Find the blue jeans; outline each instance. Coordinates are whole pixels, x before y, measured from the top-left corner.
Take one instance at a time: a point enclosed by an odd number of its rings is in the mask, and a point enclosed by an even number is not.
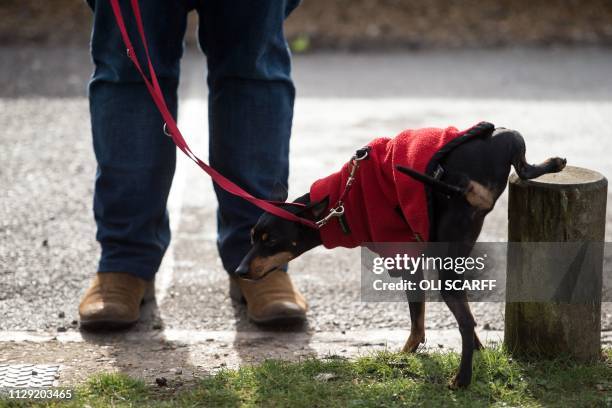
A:
[[[207,57],[209,97],[209,160],[212,166],[255,196],[269,198],[275,183],[287,185],[289,144],[295,92],[290,75],[290,55],[283,33],[283,21],[298,4],[299,0],[149,0],[140,2],[152,59],[168,105],[175,116],[177,112],[177,92],[187,13],[195,8],[200,20],[198,35],[201,48]],[[127,57],[108,0],[87,0],[94,11],[91,51],[95,68],[89,87],[89,96],[94,150],[98,165],[95,183],[94,212],[101,252],[98,272],[127,272],[148,280],[154,277],[170,241],[169,221],[166,204],[175,168],[176,150],[173,141],[162,132],[163,122],[137,72]],[[249,230],[256,222],[262,210],[215,187],[218,203],[218,248],[225,269],[233,272],[250,247]],[[138,55],[144,55],[128,0],[122,3],[124,17]]]

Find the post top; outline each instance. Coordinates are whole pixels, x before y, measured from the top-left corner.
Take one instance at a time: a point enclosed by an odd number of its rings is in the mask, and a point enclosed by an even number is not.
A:
[[[516,174],[511,174],[510,183],[519,184],[525,183],[527,185],[546,187],[557,187],[561,188],[566,187],[571,187],[584,186],[596,184],[606,185],[608,180],[600,173],[596,171],[584,168],[572,166],[566,166],[565,169],[558,173],[551,173],[543,175],[535,179],[529,180],[520,180]]]

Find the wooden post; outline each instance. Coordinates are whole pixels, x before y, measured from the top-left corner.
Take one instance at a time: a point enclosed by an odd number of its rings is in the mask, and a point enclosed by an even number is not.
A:
[[[544,175],[534,180],[522,181],[514,174],[510,177],[509,190],[508,236],[509,242],[506,295],[505,332],[504,343],[510,352],[519,356],[555,357],[564,354],[584,362],[600,358],[602,272],[603,268],[603,243],[605,238],[607,179],[600,173],[586,169],[568,166],[560,173]],[[588,291],[588,302],[584,297],[574,302],[542,301],[541,295],[549,288],[553,294],[556,289],[550,282],[560,283],[569,276],[558,276],[562,272],[574,276],[573,285],[581,278],[581,288]],[[559,249],[571,248],[573,244],[525,244],[538,242],[547,243],[574,242],[576,246],[589,247],[576,267],[564,264],[560,270],[555,258],[563,257]]]

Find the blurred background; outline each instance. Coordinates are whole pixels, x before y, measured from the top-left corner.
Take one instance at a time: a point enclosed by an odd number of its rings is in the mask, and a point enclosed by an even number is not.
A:
[[[355,50],[372,49],[440,47],[491,47],[513,45],[612,45],[612,2],[605,0],[504,0],[497,1],[458,0],[305,0],[287,21],[286,32],[291,44],[298,50],[329,48]],[[91,14],[82,0],[2,0],[0,7],[0,44],[71,44],[82,45],[87,44]],[[193,42],[193,29],[189,39]]]

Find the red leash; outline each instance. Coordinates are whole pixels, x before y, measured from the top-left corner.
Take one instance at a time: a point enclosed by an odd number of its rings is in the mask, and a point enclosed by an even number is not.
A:
[[[298,216],[278,206],[280,204],[286,204],[304,206],[298,203],[285,203],[257,198],[252,195],[211,167],[196,156],[187,144],[166,104],[150,57],[138,0],[130,0],[140,37],[143,45],[151,79],[146,76],[135,54],[135,50],[129,37],[119,4],[119,0],[110,0],[111,5],[124,43],[127,49],[127,54],[140,74],[154,102],[165,121],[164,132],[170,136],[178,148],[184,153],[212,178],[215,183],[224,190],[249,202],[267,212],[290,221],[298,222],[306,226],[317,229],[317,224],[310,220]]]

